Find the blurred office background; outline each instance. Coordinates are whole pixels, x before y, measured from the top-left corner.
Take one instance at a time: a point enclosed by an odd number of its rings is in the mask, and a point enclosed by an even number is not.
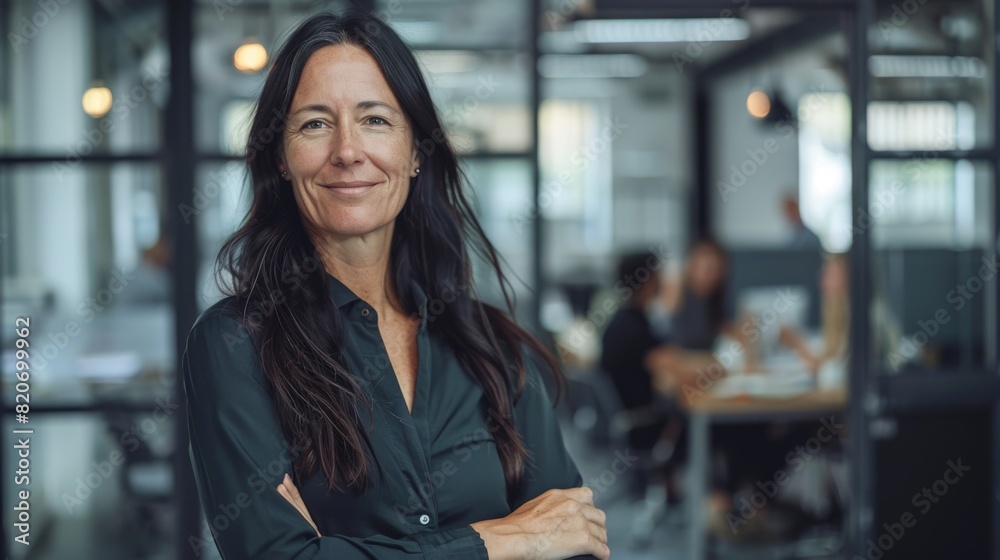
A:
[[[9,0],[0,9],[0,247],[3,313],[3,551],[13,559],[217,558],[190,473],[177,362],[192,320],[220,297],[211,277],[214,254],[248,207],[242,160],[248,117],[281,34],[314,11],[359,6],[384,18],[414,47],[475,194],[480,219],[514,275],[518,319],[552,344],[564,362],[572,390],[558,408],[568,446],[608,514],[613,559],[755,558],[1000,558],[1000,382],[998,378],[997,173],[997,7],[993,0],[344,0]],[[726,250],[721,285],[737,319],[757,317],[763,366],[740,365],[721,338],[709,350],[730,371],[725,385],[699,384],[700,401],[663,389],[650,413],[678,420],[677,437],[622,471],[615,462],[644,416],[629,411],[601,363],[601,335],[625,301],[614,285],[621,255],[652,250],[664,291],[688,281],[692,243],[708,235]],[[709,439],[719,426],[738,426],[754,436],[786,435],[749,453],[772,455],[792,479],[779,497],[760,498],[772,477],[731,496],[736,517],[711,518],[710,485],[746,456]],[[31,317],[31,546],[14,541],[15,317]],[[818,340],[830,315],[823,271],[838,257],[849,295],[841,316],[848,352],[839,366],[815,374],[777,339],[786,327]],[[676,340],[677,317],[665,303],[650,306],[649,319],[667,340]],[[817,452],[808,447],[820,419],[847,426]],[[483,280],[483,296],[497,302],[497,287]],[[670,462],[676,484],[656,482]],[[785,458],[805,444],[808,462]],[[763,510],[770,523],[743,530]],[[746,368],[779,376],[740,376]]]

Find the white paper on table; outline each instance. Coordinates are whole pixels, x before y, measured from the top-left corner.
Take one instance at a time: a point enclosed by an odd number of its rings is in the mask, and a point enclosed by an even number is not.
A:
[[[779,372],[752,372],[728,375],[715,383],[711,392],[714,396],[728,398],[743,395],[764,398],[789,398],[807,393],[815,389],[815,381],[813,376],[807,372],[800,370],[796,372],[787,370]]]

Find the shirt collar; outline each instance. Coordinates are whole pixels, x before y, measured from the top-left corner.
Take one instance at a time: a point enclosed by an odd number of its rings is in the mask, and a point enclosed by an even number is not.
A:
[[[335,304],[342,310],[346,310],[347,306],[356,301],[364,301],[338,279],[327,272],[326,274],[329,287],[329,292]],[[426,327],[427,319],[427,309],[428,297],[416,279],[411,278],[410,282],[410,286],[417,304],[419,313],[421,317],[421,332]]]

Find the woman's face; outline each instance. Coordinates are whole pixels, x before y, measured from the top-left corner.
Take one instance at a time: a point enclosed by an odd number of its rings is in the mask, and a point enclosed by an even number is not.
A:
[[[722,282],[724,273],[722,260],[719,254],[711,247],[707,245],[697,245],[689,257],[688,272],[688,280],[690,288],[698,295],[707,295],[713,293]]]
[[[282,171],[286,171],[299,209],[308,228],[321,234],[339,237],[362,236],[387,228],[391,233],[391,225],[403,207],[409,192],[411,177],[415,177],[419,163],[408,121],[375,60],[365,49],[352,45],[333,45],[319,49],[308,59],[293,97],[283,138]]]

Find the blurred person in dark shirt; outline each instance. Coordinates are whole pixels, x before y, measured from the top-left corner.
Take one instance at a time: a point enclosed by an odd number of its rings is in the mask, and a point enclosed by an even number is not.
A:
[[[626,297],[621,307],[612,318],[602,335],[601,369],[611,377],[625,409],[633,411],[656,405],[658,400],[666,400],[654,390],[651,373],[647,366],[650,355],[668,341],[656,335],[648,317],[649,308],[658,296],[661,285],[660,276],[662,264],[652,252],[639,252],[626,255],[620,259],[615,289]],[[678,418],[660,412],[652,423],[632,429],[629,433],[630,448],[666,457],[672,452],[682,429],[682,422]]]
[[[650,372],[646,369],[645,360],[648,353],[665,342],[655,335],[647,315],[647,309],[657,296],[660,289],[659,264],[653,252],[643,253],[634,253],[624,256],[619,262],[616,289],[627,294],[622,306],[611,319],[602,337],[601,368],[611,376],[625,409],[632,409],[651,405],[653,392]]]

